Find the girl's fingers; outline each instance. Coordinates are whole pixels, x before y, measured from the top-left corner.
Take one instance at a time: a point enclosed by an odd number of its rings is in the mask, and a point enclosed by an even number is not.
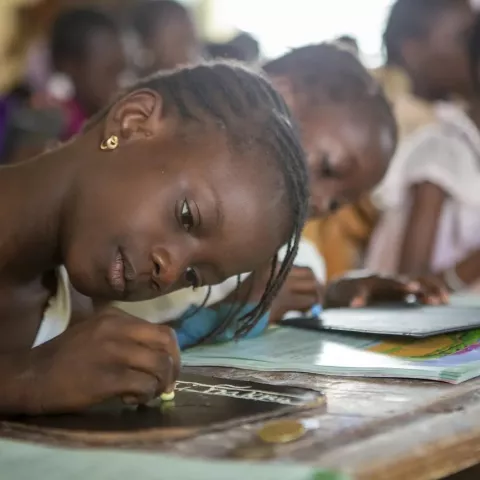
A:
[[[367,305],[369,301],[371,293],[371,291],[368,287],[362,286],[359,290],[359,291],[352,299],[350,303],[350,307],[357,308],[362,307]]]

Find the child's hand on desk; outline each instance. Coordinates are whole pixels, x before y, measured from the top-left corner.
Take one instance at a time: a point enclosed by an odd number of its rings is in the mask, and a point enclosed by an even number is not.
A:
[[[270,313],[270,323],[278,323],[288,311],[293,311],[308,312],[315,304],[323,304],[324,290],[324,286],[319,283],[311,269],[304,267],[293,267],[282,288],[278,294],[272,305]]]
[[[75,326],[53,340],[31,351],[30,388],[27,394],[27,413],[40,414],[81,410],[113,397],[120,397],[129,403],[144,403],[164,392],[172,389],[179,373],[180,363],[180,356],[175,334],[169,327],[151,324],[113,308],[109,308],[99,313],[92,318]]]
[[[375,275],[360,277],[343,277],[331,282],[327,288],[325,298],[325,308],[353,306],[351,307],[359,307],[369,305],[376,302],[386,302],[405,301],[406,296],[410,294],[414,294],[420,302],[432,305],[439,305],[448,303],[448,294],[442,283],[434,277],[423,277],[413,280]]]

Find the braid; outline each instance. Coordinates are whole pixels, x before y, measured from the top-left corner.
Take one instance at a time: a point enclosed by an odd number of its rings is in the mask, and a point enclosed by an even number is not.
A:
[[[397,125],[390,105],[382,89],[357,58],[350,52],[328,43],[304,46],[293,50],[287,54],[264,65],[264,70],[271,76],[286,76],[290,80],[294,94],[298,96],[299,110],[299,118],[306,111],[316,110],[325,104],[337,104],[350,105],[356,107],[363,105],[374,120],[388,125],[396,141],[397,133]]]
[[[307,169],[304,154],[296,127],[283,99],[263,76],[235,63],[223,62],[212,62],[156,74],[141,81],[128,91],[122,94],[120,98],[138,89],[149,88],[159,93],[162,97],[166,112],[178,115],[184,124],[202,125],[209,124],[224,131],[232,149],[238,152],[256,150],[259,154],[254,157],[277,172],[279,187],[285,209],[285,217],[289,223],[285,238],[288,243],[286,256],[278,269],[276,256],[272,262],[272,271],[261,300],[249,314],[240,319],[236,335],[243,335],[250,331],[264,314],[269,310],[271,302],[283,284],[293,264],[307,214],[309,197]],[[110,105],[85,125],[85,130],[89,130],[110,112]],[[232,318],[227,318],[215,333],[225,331]]]

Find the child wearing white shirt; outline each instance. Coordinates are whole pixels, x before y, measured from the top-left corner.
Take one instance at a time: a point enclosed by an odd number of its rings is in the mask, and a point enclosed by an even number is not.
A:
[[[378,202],[384,213],[371,241],[366,266],[373,271],[390,274],[412,274],[433,273],[438,275],[452,291],[478,289],[480,276],[480,262],[476,261],[480,247],[480,134],[475,124],[463,110],[452,104],[442,104],[437,107],[437,122],[424,128],[407,140],[399,149],[384,180],[375,195]],[[479,266],[468,272],[475,263]]]

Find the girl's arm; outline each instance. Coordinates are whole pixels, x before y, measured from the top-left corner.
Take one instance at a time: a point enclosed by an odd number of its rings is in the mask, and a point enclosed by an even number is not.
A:
[[[477,281],[480,277],[480,250],[475,250],[477,251],[471,253],[464,259],[457,263],[457,264],[454,268],[454,272],[460,281],[461,282],[467,285],[469,285]],[[453,285],[449,287],[456,288]]]
[[[412,276],[428,274],[434,247],[440,216],[444,202],[448,195],[438,186],[429,182],[424,182],[414,185],[411,189],[412,203],[409,216],[405,228],[405,232],[403,240],[398,268],[398,273]]]
[[[432,183],[425,182],[412,187],[412,206],[406,226],[398,271],[399,273],[412,276],[432,274],[430,267],[441,211],[447,195],[440,187]],[[459,280],[466,285],[470,285],[480,278],[480,250],[476,250],[465,257],[452,268]],[[446,272],[437,272],[436,276],[451,289],[456,289],[446,281]]]

